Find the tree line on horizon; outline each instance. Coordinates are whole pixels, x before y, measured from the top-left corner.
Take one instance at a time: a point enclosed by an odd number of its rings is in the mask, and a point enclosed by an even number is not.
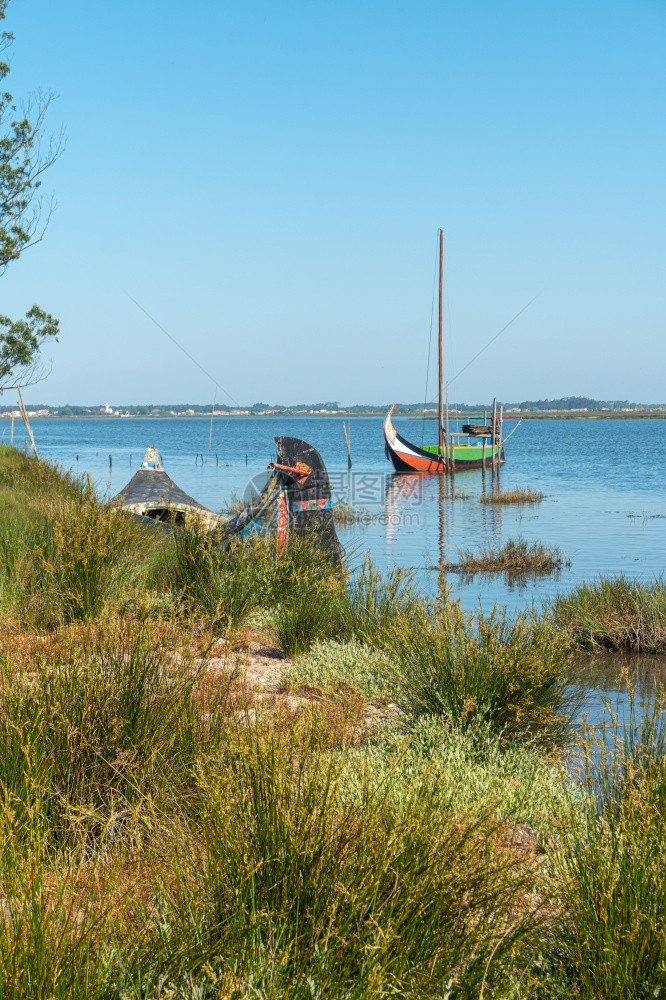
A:
[[[214,412],[228,414],[243,412],[254,414],[276,413],[289,415],[318,413],[336,413],[342,416],[387,410],[390,404],[359,404],[344,406],[335,400],[326,402],[294,404],[290,405],[259,402],[244,407],[216,404]],[[592,412],[608,410],[632,410],[645,406],[665,406],[659,403],[643,404],[622,400],[597,400],[586,397],[573,396],[556,399],[529,400],[520,402],[503,402],[504,410],[517,409],[528,412],[555,410],[564,411],[586,410]],[[212,404],[179,403],[175,404],[130,404],[114,407],[114,411],[135,415],[181,415],[189,413],[211,415]],[[82,416],[99,415],[103,407],[99,405],[49,405],[42,402],[30,405],[31,411],[47,410],[54,414],[66,416]],[[400,403],[396,405],[396,414],[436,412],[437,402],[426,403]],[[491,408],[489,403],[464,404],[458,402],[454,412],[472,413]],[[0,405],[0,413],[8,413],[15,409],[15,405]]]

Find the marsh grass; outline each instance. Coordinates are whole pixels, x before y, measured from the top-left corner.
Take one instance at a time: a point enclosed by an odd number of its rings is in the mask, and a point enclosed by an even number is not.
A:
[[[494,505],[525,504],[535,504],[541,502],[544,498],[544,494],[540,491],[515,487],[513,490],[504,491],[500,490],[487,494],[483,494],[480,498],[480,502],[484,504]]]
[[[390,643],[398,703],[415,718],[429,715],[447,718],[452,725],[468,729],[489,727],[505,741],[526,741],[549,749],[564,744],[569,740],[577,702],[569,682],[570,661],[568,651],[549,626],[523,615],[510,619],[505,612],[495,610],[490,616],[465,614],[457,603],[450,602],[441,609],[432,609],[423,604],[417,608],[417,619],[396,623]]]
[[[625,650],[644,653],[666,653],[666,585],[661,578],[648,584],[620,577],[615,579],[604,578],[593,584],[583,583],[568,595],[558,598],[553,607],[554,620],[564,631],[573,645],[587,650]]]
[[[553,894],[559,896],[565,916],[559,958],[560,972],[574,996],[612,1000],[641,1000],[646,997],[659,997],[666,989],[666,840],[664,836],[664,816],[666,809],[666,733],[663,692],[639,719],[633,698],[628,721],[617,718],[600,732],[591,731],[584,742],[584,781],[593,804],[584,814],[582,822],[563,824],[559,834],[561,845],[553,858]]]
[[[160,788],[185,782],[194,760],[214,736],[215,712],[203,719],[199,695],[203,664],[173,650],[178,636],[130,621],[96,630],[83,629],[48,643],[35,644],[32,655],[23,654],[30,667],[20,666],[6,648],[2,654],[0,702],[0,787],[20,812],[31,798],[40,805],[31,822],[40,823],[50,843],[61,845],[114,836],[124,827],[134,805]],[[227,689],[219,687],[220,707]]]
[[[350,576],[295,535],[280,556],[271,537],[238,538],[222,549],[195,523],[172,533],[152,531],[97,502],[79,482],[5,448],[0,459],[0,997],[237,1000],[416,1000],[637,999],[665,989],[664,727],[658,712],[587,743],[583,788],[572,788],[562,762],[575,702],[568,681],[570,633],[556,613],[542,618],[466,615],[445,588],[433,600],[419,596],[408,573],[379,574],[369,559]],[[207,664],[210,642],[221,633],[231,638],[255,621],[294,658],[283,683],[317,689],[311,702],[250,690],[225,663]],[[662,584],[641,608],[640,648],[660,634]],[[367,718],[368,699],[400,706]]]
[[[344,795],[346,755],[323,752],[317,739],[295,745],[293,732],[266,731],[259,727],[244,734],[242,747],[232,751],[223,767],[201,775],[203,854],[196,850],[167,906],[174,922],[182,922],[176,938],[200,942],[200,964],[215,966],[235,983],[239,996],[348,997],[441,996],[444,987],[456,980],[458,996],[475,996],[485,979],[489,991],[502,975],[503,962],[519,953],[532,932],[533,917],[522,903],[531,875],[512,853],[504,849],[498,824],[484,820],[451,815],[435,783],[425,781],[398,801],[367,777],[358,795]]]
[[[570,565],[570,561],[565,559],[560,549],[556,547],[548,547],[538,541],[528,542],[524,539],[509,540],[501,547],[491,547],[475,552],[471,550],[460,550],[458,562],[447,564],[446,569],[450,571],[471,574],[479,572],[503,572],[516,575],[525,574],[543,574],[555,571]]]
[[[6,616],[34,628],[48,628],[71,622],[94,620],[105,610],[118,608],[125,602],[137,579],[137,569],[148,556],[148,541],[143,530],[128,516],[89,497],[52,501],[46,514],[41,509],[5,510],[0,533],[0,593]]]

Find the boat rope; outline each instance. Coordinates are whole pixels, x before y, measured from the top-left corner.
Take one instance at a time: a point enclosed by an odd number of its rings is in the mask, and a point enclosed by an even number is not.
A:
[[[135,299],[126,291],[128,297],[147,318],[179,348],[185,355],[213,384],[218,389],[239,409],[242,409],[242,405],[211,375],[203,365],[187,351],[171,333],[167,330]],[[268,437],[270,436],[262,428],[261,433]],[[257,414],[249,413],[248,416],[257,416]],[[271,437],[271,445],[274,440]]]
[[[509,320],[485,345],[459,370],[453,378],[449,380],[449,386],[475,361],[483,354],[500,335],[520,317],[539,296],[542,292],[539,292]]]
[[[260,517],[277,499],[277,494],[279,483],[279,475],[273,475],[267,482],[260,494],[251,503],[232,519],[217,530],[216,535],[222,540],[229,538],[240,531],[252,521]]]
[[[505,445],[521,424],[522,422],[522,418],[520,418],[517,423],[516,425],[505,439],[503,439],[502,444]]]

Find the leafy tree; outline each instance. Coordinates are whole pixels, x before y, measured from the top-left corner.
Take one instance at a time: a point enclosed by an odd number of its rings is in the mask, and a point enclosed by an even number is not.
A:
[[[45,118],[52,99],[51,95],[40,95],[23,111],[19,111],[10,93],[0,91],[0,275],[28,248],[41,240],[48,224],[50,209],[38,195],[42,174],[60,156],[61,144],[58,139],[44,139]],[[34,304],[24,319],[14,320],[6,316],[0,316],[0,389],[34,381],[37,356],[43,341],[58,334],[58,321]],[[6,50],[13,40],[13,34],[0,31],[0,51]],[[10,66],[0,59],[0,89],[10,71]],[[5,19],[9,0],[0,0],[0,22]]]

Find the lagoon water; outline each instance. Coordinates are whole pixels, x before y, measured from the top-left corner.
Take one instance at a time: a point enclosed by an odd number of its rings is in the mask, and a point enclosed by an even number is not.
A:
[[[242,495],[256,476],[261,478],[274,454],[274,435],[303,437],[319,449],[331,475],[335,498],[368,509],[367,523],[338,530],[352,566],[358,564],[367,550],[382,569],[395,565],[413,568],[419,586],[427,593],[437,588],[442,563],[456,561],[459,550],[501,545],[508,539],[520,537],[559,547],[570,564],[554,575],[517,581],[498,575],[478,575],[468,580],[449,572],[446,582],[465,607],[505,605],[513,612],[551,599],[582,581],[620,574],[647,581],[664,573],[666,565],[666,420],[605,419],[593,420],[534,420],[505,425],[505,437],[516,427],[506,445],[506,462],[500,473],[502,488],[530,487],[546,494],[541,504],[517,508],[483,505],[479,496],[492,489],[492,476],[477,469],[456,475],[453,490],[443,478],[394,474],[384,454],[381,417],[351,418],[352,471],[348,474],[341,418],[328,417],[215,417],[209,451],[210,420],[202,417],[138,418],[53,418],[34,420],[34,433],[41,455],[80,475],[91,473],[100,495],[111,496],[120,491],[137,468],[148,444],[158,447],[166,470],[182,488],[208,507],[219,509],[234,495]],[[615,660],[587,668],[587,706],[592,718],[606,716],[601,702],[614,697],[619,709],[626,708],[626,695],[619,680],[620,662]],[[416,444],[435,442],[436,422],[396,418],[397,428]],[[653,672],[644,664],[640,692],[650,694]],[[24,432],[16,422],[15,445],[22,448]],[[1,422],[3,440],[9,441],[9,420]]]
[[[559,547],[571,564],[552,576],[514,581],[502,575],[477,575],[470,580],[448,573],[447,581],[466,606],[503,604],[514,610],[549,599],[581,582],[620,573],[645,581],[663,573],[666,565],[666,420],[534,420],[505,424],[505,436],[516,428],[506,446],[506,462],[501,471],[501,488],[530,487],[546,494],[541,504],[519,507],[496,507],[479,503],[481,494],[492,489],[491,476],[476,469],[456,475],[454,490],[439,476],[396,475],[385,457],[381,418],[355,418],[351,420],[352,470],[348,474],[341,418],[328,417],[215,417],[213,422],[212,449],[208,449],[210,422],[207,418],[52,418],[33,421],[40,454],[81,475],[90,472],[101,495],[117,494],[137,469],[147,445],[154,444],[160,450],[165,468],[180,486],[205,505],[218,510],[233,494],[242,495],[252,478],[263,474],[274,455],[274,435],[301,436],[319,449],[331,475],[335,497],[368,510],[368,523],[338,530],[353,565],[368,551],[382,568],[396,564],[413,568],[424,592],[436,589],[440,564],[455,561],[460,549],[502,545],[507,539],[521,537]],[[435,440],[435,422],[396,418],[396,427],[416,444]],[[24,434],[17,421],[15,443],[21,448]],[[3,421],[4,439],[8,439],[10,421]]]

